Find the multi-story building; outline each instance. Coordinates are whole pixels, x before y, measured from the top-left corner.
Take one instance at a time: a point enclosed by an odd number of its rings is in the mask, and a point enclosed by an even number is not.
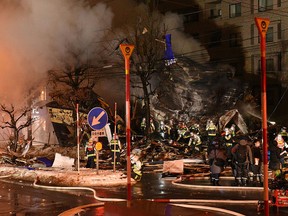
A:
[[[288,95],[285,94],[288,88],[288,0],[179,0],[154,0],[154,5],[163,12],[171,11],[178,14],[183,15],[185,31],[198,40],[209,55],[210,63],[214,64],[216,69],[219,64],[232,66],[236,76],[242,77],[250,83],[255,95],[258,95],[260,101],[261,90],[260,85],[261,63],[260,42],[260,38],[256,24],[255,18],[266,18],[270,20],[269,27],[266,36],[266,58],[267,90],[268,112],[271,118],[275,113],[282,118],[288,119],[287,111]],[[184,54],[197,61],[204,60],[201,50],[188,53]]]
[[[259,74],[261,70],[260,67],[260,39],[257,27],[255,21],[255,17],[268,18],[270,22],[266,37],[266,58],[267,76],[273,78],[283,81],[286,80],[287,65],[288,25],[288,1],[280,0],[186,0],[177,0],[171,1],[159,0],[159,7],[163,10],[171,10],[183,15],[185,26],[185,31],[193,36],[207,49],[211,62],[218,64],[229,64],[235,68],[236,74],[240,75],[244,73],[255,74]],[[200,58],[197,52],[190,53],[191,58],[195,59]]]

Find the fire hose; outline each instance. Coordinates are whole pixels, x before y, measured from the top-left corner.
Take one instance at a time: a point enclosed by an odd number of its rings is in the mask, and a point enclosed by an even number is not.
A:
[[[214,207],[197,205],[187,204],[175,204],[178,203],[212,203],[210,202],[216,203],[220,203],[241,204],[254,204],[258,203],[258,200],[226,200],[214,200],[194,199],[146,199],[147,201],[158,202],[162,202],[169,203],[169,205],[187,208],[201,209],[221,212],[237,216],[243,216],[243,214],[228,210]],[[37,184],[38,180],[37,177],[32,185],[35,187],[53,190],[87,190],[92,192],[95,199],[99,201],[106,202],[120,202],[127,201],[127,199],[111,198],[104,198],[97,196],[96,190],[92,188],[86,187],[65,187],[53,186],[41,185]],[[82,209],[86,206],[80,206],[78,207],[70,210],[74,210],[76,211],[80,209]],[[65,215],[64,212],[63,215]]]

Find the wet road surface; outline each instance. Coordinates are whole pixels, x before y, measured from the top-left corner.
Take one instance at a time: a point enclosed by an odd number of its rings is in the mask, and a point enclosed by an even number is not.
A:
[[[189,215],[232,215],[225,213],[221,213],[209,210],[199,210],[192,207],[200,205],[222,208],[238,212],[244,215],[264,215],[264,212],[256,212],[257,205],[253,204],[243,204],[216,203],[212,201],[208,203],[197,203],[191,202],[191,199],[228,200],[255,200],[262,199],[262,191],[236,190],[229,191],[217,188],[208,189],[204,187],[210,183],[206,181],[198,182],[193,182],[199,184],[203,184],[203,188],[191,188],[183,187],[172,184],[172,178],[162,178],[161,174],[153,173],[143,175],[142,181],[133,186],[131,190],[132,194],[132,198],[131,202],[105,202],[105,204],[98,207],[91,207],[85,208],[77,215],[111,215],[115,216],[142,215],[156,216],[161,215],[169,216],[180,215],[184,216]],[[0,207],[1,205],[0,215],[44,215],[54,216],[76,207],[93,203],[100,204],[93,197],[92,192],[80,191],[75,191],[65,192],[45,190],[33,187],[31,183],[16,182],[18,184],[0,181]],[[114,198],[121,198],[126,199],[127,195],[127,188],[123,187],[95,188],[99,197]],[[187,202],[176,203],[176,205],[163,202],[155,202],[147,201],[150,199],[187,199]],[[278,211],[271,208],[270,215],[288,215],[288,208],[279,208]],[[187,204],[191,206],[180,206],[180,204]]]

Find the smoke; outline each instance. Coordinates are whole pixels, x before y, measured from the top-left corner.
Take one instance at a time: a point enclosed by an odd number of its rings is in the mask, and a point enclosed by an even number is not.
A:
[[[168,29],[168,33],[171,33],[172,37],[172,44],[173,50],[176,54],[181,55],[190,56],[194,60],[203,63],[208,61],[209,59],[209,55],[206,49],[203,48],[200,43],[196,41],[193,37],[185,33],[184,32],[184,28],[183,17],[179,15],[174,13],[169,12],[165,14],[164,18],[164,22]]]
[[[101,3],[97,4],[92,7],[84,4],[84,1],[70,0],[0,0],[0,72],[1,76],[0,81],[0,98],[1,102],[12,103],[14,102],[21,103],[21,99],[27,95],[26,91],[34,85],[37,85],[41,80],[45,81],[46,71],[54,67],[62,59],[64,59],[67,51],[67,46],[72,46],[77,49],[85,49],[86,59],[96,54],[97,46],[97,41],[100,41],[105,33],[105,30],[111,28],[113,13],[106,5]]]
[[[109,38],[115,42],[118,36],[111,29],[121,30],[121,27],[137,18],[137,10],[143,10],[143,5],[137,6],[136,1],[132,0],[117,0],[113,1],[107,0],[0,0],[0,54],[0,103],[24,103],[27,93],[27,89],[45,83],[47,70],[57,67],[62,60],[68,58],[67,51],[67,47],[78,49],[85,50],[84,58],[92,60],[100,55],[99,52],[102,41]],[[201,49],[200,44],[191,37],[183,33],[184,32],[182,17],[172,13],[165,14],[165,23],[168,27],[168,33],[172,33],[172,48],[176,54],[192,53]],[[123,100],[124,88],[123,90],[124,83],[119,84],[119,76],[116,76],[116,82],[108,77],[109,85],[106,80],[102,81],[97,84],[97,93],[104,97],[104,99],[109,98],[108,102],[110,105],[118,99]],[[115,34],[111,38],[111,32]]]

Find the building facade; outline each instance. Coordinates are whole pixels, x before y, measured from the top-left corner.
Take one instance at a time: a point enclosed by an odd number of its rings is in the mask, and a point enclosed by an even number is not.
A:
[[[266,37],[266,63],[267,77],[275,79],[284,83],[288,81],[287,76],[287,65],[288,25],[288,1],[280,0],[189,0],[159,1],[159,7],[167,9],[172,7],[172,11],[182,15],[185,23],[185,31],[189,33],[203,45],[208,52],[212,63],[219,64],[228,64],[235,68],[236,74],[260,74],[261,70],[260,57],[260,39],[257,27],[255,21],[255,17],[264,18],[268,18],[270,22]],[[189,55],[193,59],[200,58],[196,51]]]

